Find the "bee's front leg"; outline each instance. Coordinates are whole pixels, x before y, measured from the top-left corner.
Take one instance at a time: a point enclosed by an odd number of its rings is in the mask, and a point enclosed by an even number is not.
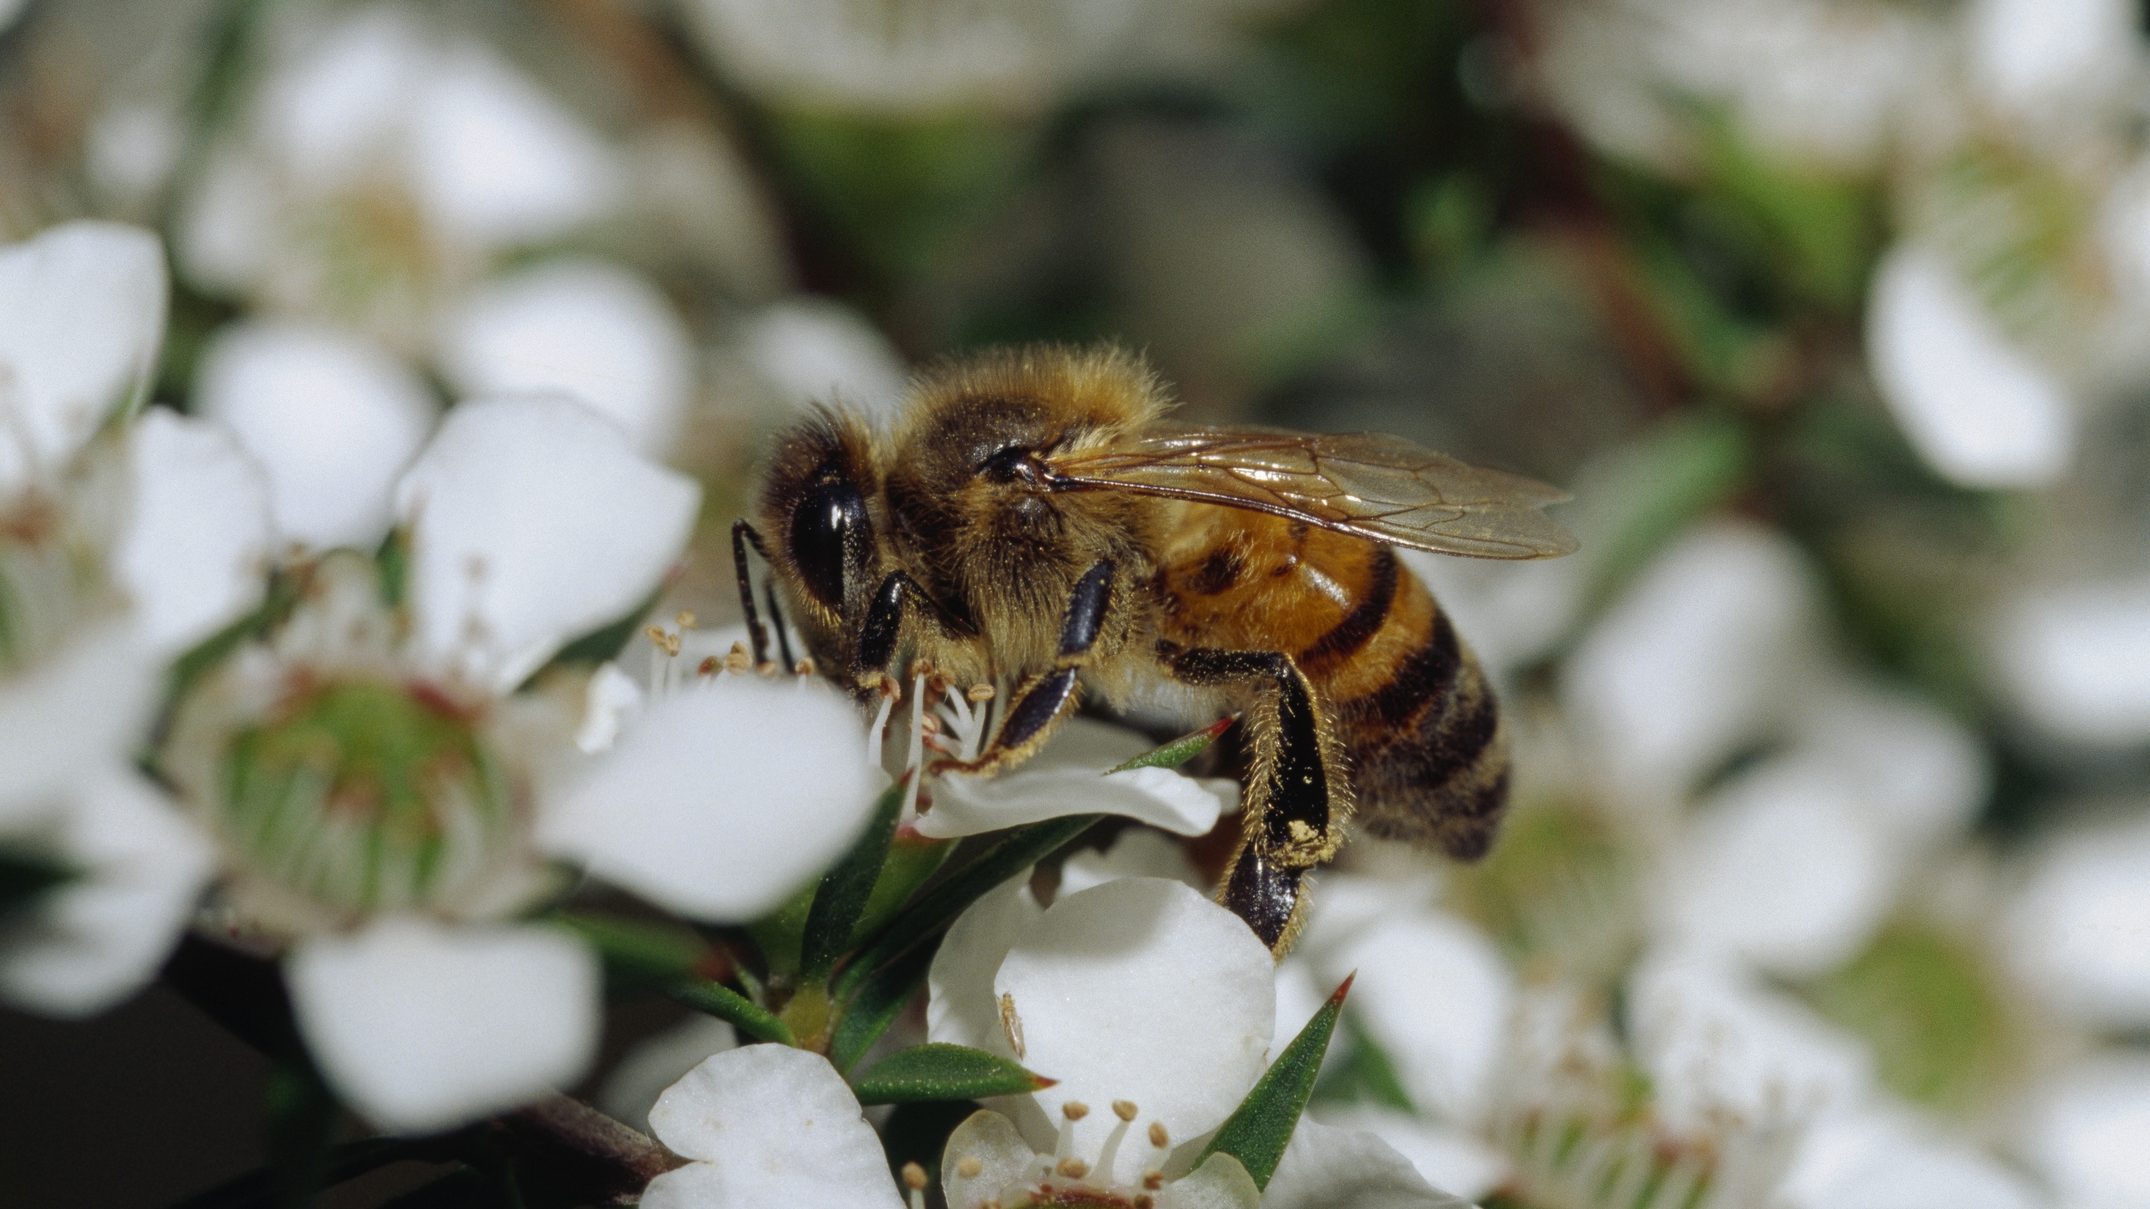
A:
[[[1294,660],[1285,652],[1163,648],[1159,651],[1170,674],[1185,683],[1205,686],[1267,681],[1269,689],[1245,718],[1254,759],[1246,783],[1245,834],[1220,893],[1224,904],[1243,918],[1270,949],[1281,955],[1295,938],[1303,913],[1305,875],[1335,855],[1350,808],[1349,783],[1325,707]]]
[[[933,766],[933,772],[992,773],[1025,760],[1043,745],[1053,730],[1071,712],[1077,699],[1080,670],[1088,663],[1102,627],[1114,579],[1115,564],[1109,560],[1098,562],[1078,580],[1065,613],[1058,654],[1050,670],[1026,678],[1015,692],[1004,720],[986,749],[970,761],[943,761]]]

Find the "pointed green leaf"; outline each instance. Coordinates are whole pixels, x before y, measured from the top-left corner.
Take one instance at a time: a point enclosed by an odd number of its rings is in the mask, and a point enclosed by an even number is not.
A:
[[[1313,1087],[1352,981],[1349,976],[1286,1047],[1206,1147],[1202,1157],[1221,1152],[1237,1158],[1260,1187],[1265,1189],[1288,1143]]]
[[[848,964],[837,984],[839,1000],[852,995],[868,975],[937,935],[979,897],[1078,838],[1103,816],[1083,815],[1049,820],[1012,831],[935,885],[901,913]]]
[[[871,973],[842,1007],[830,1039],[829,1058],[839,1071],[848,1072],[900,1014],[926,979],[936,947],[923,946],[908,953],[889,966]]]
[[[552,918],[595,948],[604,960],[608,975],[629,980],[692,981],[708,978],[712,973],[721,973],[726,962],[695,930],[682,924],[579,912],[563,912]]]
[[[882,795],[866,828],[852,848],[822,879],[809,910],[802,939],[800,973],[803,981],[824,982],[838,958],[847,950],[887,856],[908,783],[908,776],[898,779]]]
[[[1109,770],[1107,774],[1149,767],[1176,768],[1186,763],[1209,748],[1238,719],[1236,714],[1221,719],[1206,727],[1182,736],[1148,752],[1135,756]]]
[[[855,1081],[855,1089],[862,1105],[927,1101],[978,1099],[993,1096],[1033,1092],[1051,1086],[1055,1080],[1038,1076],[1011,1060],[969,1047],[945,1043],[928,1043],[892,1054]]]
[[[941,869],[958,845],[958,840],[926,838],[910,828],[899,828],[892,841],[881,871],[854,932],[854,939],[875,935],[907,904],[915,893]]]
[[[792,1030],[776,1016],[735,991],[718,982],[703,980],[676,984],[666,990],[669,997],[687,1006],[732,1023],[743,1032],[760,1040],[790,1045],[797,1043]]]

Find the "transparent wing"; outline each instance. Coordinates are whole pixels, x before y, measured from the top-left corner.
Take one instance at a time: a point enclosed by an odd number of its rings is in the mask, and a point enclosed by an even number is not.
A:
[[[1308,434],[1283,430],[1235,428],[1159,432],[1097,450],[1069,452],[1049,459],[1048,469],[1057,487],[1120,490],[1265,512],[1388,543],[1437,552],[1500,559],[1530,559],[1571,554],[1578,543],[1541,508],[1570,498],[1558,489],[1522,476],[1472,466],[1397,437],[1375,434]]]

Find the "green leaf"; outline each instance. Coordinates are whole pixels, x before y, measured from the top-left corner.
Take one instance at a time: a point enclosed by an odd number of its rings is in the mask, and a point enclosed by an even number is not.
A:
[[[630,980],[695,981],[706,979],[723,964],[719,954],[693,929],[682,924],[564,911],[551,919],[577,935],[601,953],[609,975]]]
[[[829,1058],[839,1071],[848,1072],[894,1021],[927,977],[936,946],[925,946],[912,950],[893,964],[873,972],[843,1006],[830,1038]]]
[[[847,965],[836,985],[839,1000],[853,995],[867,976],[945,930],[974,900],[1080,837],[1104,816],[1082,815],[1049,820],[1012,831],[936,885],[905,910]]]
[[[971,1047],[945,1043],[928,1043],[892,1054],[859,1078],[854,1086],[862,1105],[944,1100],[963,1100],[1032,1092],[1051,1086],[1056,1080],[1036,1075],[1015,1062]]]
[[[1220,1129],[1200,1157],[1222,1152],[1239,1160],[1259,1187],[1266,1189],[1312,1090],[1353,978],[1348,977],[1287,1046]]]
[[[9,912],[27,905],[48,891],[69,882],[79,875],[76,870],[34,854],[12,851],[0,851],[0,918],[4,918]]]
[[[1237,719],[1237,714],[1220,719],[1208,726],[1180,737],[1150,751],[1133,757],[1109,770],[1107,774],[1148,767],[1177,768],[1209,748]]]
[[[847,950],[887,856],[908,783],[908,775],[895,781],[882,795],[867,826],[854,846],[822,879],[809,910],[802,939],[800,973],[804,981],[824,982],[839,956]]]
[[[715,981],[702,980],[678,983],[666,989],[668,996],[681,1004],[732,1023],[743,1032],[759,1040],[789,1045],[797,1043],[792,1030],[775,1015],[735,991]]]
[[[928,838],[908,828],[898,828],[881,870],[853,933],[854,938],[876,935],[942,867],[958,846],[957,840]]]

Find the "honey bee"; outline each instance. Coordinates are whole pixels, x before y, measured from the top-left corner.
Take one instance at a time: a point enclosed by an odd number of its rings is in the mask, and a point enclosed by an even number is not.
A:
[[[1168,391],[1140,358],[1115,348],[1022,347],[942,364],[916,379],[890,434],[877,436],[854,414],[823,408],[779,436],[751,517],[734,525],[734,552],[758,664],[768,657],[746,561],[750,545],[766,559],[818,668],[866,699],[913,660],[959,683],[1012,683],[996,732],[975,759],[938,764],[935,770],[990,775],[1038,751],[1087,686],[1110,701],[1131,699],[1161,679],[1194,689],[1212,708],[1240,711],[1247,741],[1243,837],[1219,896],[1276,952],[1289,947],[1302,912],[1307,874],[1333,857],[1353,816],[1370,833],[1426,843],[1461,861],[1485,854],[1507,801],[1508,757],[1501,716],[1485,676],[1425,587],[1399,562],[1394,546],[1485,558],[1530,559],[1571,553],[1576,543],[1540,509],[1568,497],[1529,478],[1471,466],[1393,436],[1171,426]]]

